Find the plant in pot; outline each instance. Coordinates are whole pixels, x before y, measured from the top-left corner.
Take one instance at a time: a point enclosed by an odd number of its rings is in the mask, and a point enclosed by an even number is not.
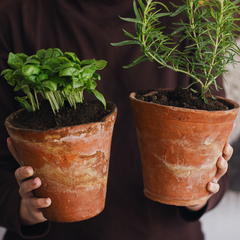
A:
[[[136,18],[121,18],[126,21],[135,23],[136,35],[123,30],[130,39],[122,42],[111,44],[115,46],[122,46],[130,44],[139,44],[143,54],[132,63],[125,67],[128,68],[147,60],[156,61],[160,67],[167,67],[177,72],[185,74],[192,79],[192,83],[185,89],[178,87],[174,90],[162,89],[143,90],[130,94],[130,100],[134,115],[143,170],[144,186],[144,194],[149,198],[162,203],[181,206],[200,204],[205,202],[209,195],[206,187],[208,183],[213,180],[217,170],[216,161],[221,156],[240,106],[236,102],[211,95],[211,89],[220,90],[216,80],[218,76],[226,73],[226,65],[230,63],[235,64],[234,55],[239,55],[240,51],[235,41],[236,33],[240,30],[234,21],[238,20],[233,15],[239,11],[237,4],[240,1],[220,0],[201,1],[197,0],[185,0],[181,6],[171,5],[177,10],[171,13],[164,4],[158,1],[146,0],[145,2],[138,0],[138,4],[134,1],[133,6]],[[188,17],[188,22],[181,21],[176,23],[170,34],[165,34],[160,19],[166,16],[170,18],[184,13]],[[189,41],[188,45],[179,50],[178,45],[183,41]],[[173,37],[178,36],[179,42],[174,42]],[[195,85],[200,86],[200,91],[196,91]],[[187,95],[183,99],[181,95]]]
[[[33,193],[38,197],[50,197],[52,202],[50,206],[42,210],[45,217],[50,220],[60,222],[73,222],[90,218],[98,214],[104,209],[107,183],[112,134],[117,112],[115,104],[105,101],[103,95],[96,90],[96,80],[100,80],[100,75],[95,72],[104,68],[108,62],[101,60],[79,60],[75,53],[69,52],[64,53],[58,48],[40,49],[36,54],[31,56],[21,53],[9,53],[8,64],[11,68],[5,70],[1,73],[10,85],[15,86],[14,91],[22,90],[25,95],[16,98],[24,108],[13,113],[6,119],[5,125],[20,157],[21,165],[33,167],[35,175],[41,179],[43,185]],[[94,94],[98,100],[84,100],[82,92],[86,89],[90,93]],[[46,99],[39,103],[39,97]]]

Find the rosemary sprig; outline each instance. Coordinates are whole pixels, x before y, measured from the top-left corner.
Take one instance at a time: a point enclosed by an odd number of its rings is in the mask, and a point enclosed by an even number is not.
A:
[[[113,46],[122,46],[132,44],[139,44],[143,54],[130,64],[124,67],[128,68],[146,60],[155,61],[159,63],[161,67],[166,67],[178,72],[184,73],[193,79],[193,83],[188,86],[192,91],[197,92],[191,86],[196,83],[200,84],[201,88],[201,92],[199,92],[199,96],[207,103],[206,93],[212,96],[211,91],[214,86],[217,91],[220,89],[216,81],[217,77],[227,72],[226,65],[230,63],[234,66],[237,62],[234,58],[235,55],[240,55],[240,50],[236,43],[235,39],[240,29],[236,23],[239,19],[235,17],[235,13],[239,13],[240,10],[238,4],[240,0],[233,1],[229,0],[183,0],[183,5],[179,6],[171,3],[177,10],[171,13],[168,8],[162,3],[158,1],[146,0],[144,4],[143,0],[138,0],[138,6],[135,0],[133,4],[134,11],[136,18],[122,18],[122,20],[135,23],[136,34],[135,36],[124,30],[125,35],[133,39],[117,43],[112,43]],[[164,27],[161,23],[161,18],[166,16],[175,17],[181,13],[183,13],[188,17],[188,22],[181,21],[177,23],[172,23],[177,27],[169,34],[164,34]],[[187,40],[191,43],[181,51],[178,50],[178,46],[183,40]],[[175,43],[172,36],[179,36],[179,42]]]

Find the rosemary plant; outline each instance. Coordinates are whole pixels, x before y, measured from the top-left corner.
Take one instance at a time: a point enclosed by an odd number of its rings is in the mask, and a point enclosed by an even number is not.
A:
[[[150,0],[145,0],[146,4],[142,0],[138,0],[138,6],[135,0],[133,4],[134,11],[136,18],[120,18],[126,21],[135,23],[136,33],[136,37],[123,29],[125,35],[132,39],[117,43],[113,43],[112,46],[120,46],[132,44],[139,44],[143,54],[132,63],[124,67],[127,68],[147,60],[159,62],[160,67],[166,67],[178,72],[184,73],[194,80],[188,87],[194,92],[198,92],[190,87],[197,82],[201,87],[201,92],[199,92],[199,97],[204,99],[207,104],[206,94],[210,94],[214,98],[211,93],[214,86],[217,91],[220,89],[216,81],[217,77],[227,72],[226,65],[231,63],[234,67],[237,61],[233,57],[240,54],[240,50],[236,43],[235,39],[240,29],[236,23],[239,19],[235,17],[235,13],[239,13],[239,7],[237,4],[240,0],[230,1],[232,0],[183,0],[181,7],[171,3],[176,10],[175,12],[170,12],[168,8],[162,2]],[[173,17],[181,13],[183,13],[188,17],[188,22],[181,21],[177,23],[172,23],[176,26],[169,35],[164,34],[164,26],[161,25],[161,18],[166,16]],[[191,43],[181,51],[178,50],[178,46],[183,40],[187,40]],[[175,43],[172,36],[179,36],[179,42]]]
[[[22,90],[26,95],[23,97],[15,97],[21,104],[25,108],[29,111],[35,111],[39,109],[38,93],[40,93],[44,98],[49,100],[52,109],[55,114],[64,106],[64,102],[66,99],[73,108],[76,109],[76,103],[83,103],[83,91],[86,89],[89,93],[93,93],[103,104],[106,109],[106,102],[102,94],[95,89],[97,85],[96,81],[101,79],[99,74],[95,73],[96,70],[101,70],[106,66],[107,62],[103,60],[96,61],[95,59],[80,61],[75,53],[69,52],[63,53],[60,49],[56,48],[54,49],[50,48],[46,50],[44,49],[39,50],[36,54],[31,56],[21,53],[14,54],[9,52],[8,65],[12,68],[6,69],[1,73],[10,85],[15,86],[14,91]]]

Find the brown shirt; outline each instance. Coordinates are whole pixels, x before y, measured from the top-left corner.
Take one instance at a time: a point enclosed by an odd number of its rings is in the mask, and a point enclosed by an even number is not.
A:
[[[4,79],[0,79],[0,169],[0,225],[9,229],[4,239],[15,240],[29,238],[44,239],[95,240],[195,240],[203,240],[200,224],[198,220],[203,213],[216,205],[227,188],[228,178],[226,174],[221,180],[221,191],[210,199],[206,208],[196,213],[190,213],[184,208],[164,205],[147,199],[143,193],[143,183],[141,165],[133,117],[128,96],[133,91],[148,88],[173,88],[177,85],[187,86],[191,80],[182,74],[177,74],[168,69],[159,69],[157,63],[145,62],[130,69],[123,69],[122,66],[130,63],[140,55],[139,46],[114,47],[109,44],[113,42],[118,42],[126,39],[121,29],[134,33],[134,24],[122,21],[118,16],[127,17],[133,17],[132,0],[0,0],[0,72],[7,67],[7,58],[10,51],[15,53],[22,52],[29,54],[33,54],[41,48],[60,48],[64,51],[76,52],[80,59],[104,59],[108,61],[107,67],[100,72],[102,79],[98,84],[97,89],[109,100],[115,103],[118,108],[118,115],[113,136],[107,193],[106,206],[103,212],[94,218],[80,222],[68,224],[48,222],[27,227],[21,227],[18,218],[18,212],[20,197],[18,191],[18,186],[14,176],[14,172],[18,165],[7,150],[6,141],[7,133],[3,125],[5,118],[12,112],[19,108],[18,104],[13,98],[16,94]],[[163,24],[168,26],[170,22],[168,18],[163,18]],[[169,1],[162,1],[171,8]],[[179,4],[178,0],[171,1]],[[217,94],[223,95],[223,91]]]

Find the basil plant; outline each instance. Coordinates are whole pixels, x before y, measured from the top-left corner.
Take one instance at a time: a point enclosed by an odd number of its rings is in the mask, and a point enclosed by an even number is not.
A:
[[[101,70],[106,66],[107,62],[103,60],[98,61],[94,59],[80,61],[74,52],[67,52],[63,53],[59,48],[50,48],[46,50],[44,49],[39,50],[35,55],[29,56],[22,53],[9,53],[8,62],[10,68],[3,71],[1,73],[10,85],[15,86],[14,91],[22,90],[26,95],[23,97],[15,97],[15,99],[19,101],[24,108],[31,112],[39,109],[38,92],[42,95],[44,99],[48,99],[55,114],[64,106],[65,99],[69,102],[70,106],[76,108],[76,103],[83,103],[83,91],[86,89],[90,94],[93,93],[103,104],[106,109],[106,101],[102,94],[95,89],[97,85],[96,80],[101,80],[100,75],[96,73],[96,70]]]

